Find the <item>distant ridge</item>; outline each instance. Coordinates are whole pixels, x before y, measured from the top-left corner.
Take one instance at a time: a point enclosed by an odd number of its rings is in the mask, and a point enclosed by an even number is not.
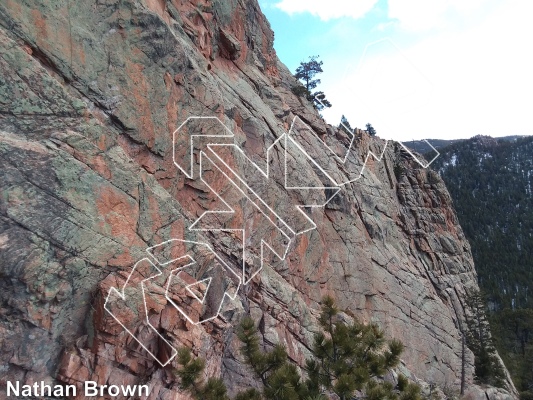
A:
[[[406,141],[402,143],[412,150],[421,154],[427,153],[430,149],[428,145],[425,140],[416,140],[412,141]],[[427,139],[427,143],[428,142],[437,150],[462,141],[468,140],[470,139]],[[495,138],[494,139],[498,141],[501,140],[511,142],[523,137],[527,137],[524,135],[512,135],[508,136]],[[478,135],[474,137],[478,137],[493,137],[481,135]]]

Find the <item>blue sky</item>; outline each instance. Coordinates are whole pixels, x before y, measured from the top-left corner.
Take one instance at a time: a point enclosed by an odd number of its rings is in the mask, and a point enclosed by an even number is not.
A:
[[[500,136],[515,134],[533,134],[529,119],[533,112],[533,25],[530,21],[533,10],[533,2],[520,0],[259,0],[260,4],[275,33],[275,46],[278,56],[292,71],[309,56],[318,54],[324,63],[320,86],[334,106],[322,113],[327,121],[336,124],[343,113],[354,126],[362,127],[370,121],[382,137],[399,140],[430,138],[463,138],[481,134]]]

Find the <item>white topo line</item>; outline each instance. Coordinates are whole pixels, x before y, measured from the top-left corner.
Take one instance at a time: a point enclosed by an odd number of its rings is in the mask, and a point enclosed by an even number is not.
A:
[[[149,258],[144,258],[135,264],[121,290],[112,287],[103,306],[129,335],[153,358],[163,366],[167,365],[177,356],[177,349],[166,340],[150,322],[149,311],[146,300],[146,283],[163,275],[162,269],[179,260],[190,260],[184,265],[169,272],[165,291],[165,299],[190,322],[195,325],[209,321],[219,316],[223,303],[223,299],[215,315],[203,320],[196,321],[169,296],[172,276],[177,276],[180,272],[196,263],[192,255],[186,254],[170,260],[159,260],[153,252],[157,247],[164,246],[175,241],[204,247],[211,252],[227,273],[233,274],[238,283],[233,295],[225,291],[222,297],[234,300],[241,285],[246,284],[263,268],[264,250],[267,248],[281,260],[286,258],[291,243],[297,236],[315,229],[317,225],[302,209],[310,207],[325,207],[340,191],[344,186],[360,179],[371,157],[380,162],[383,158],[388,143],[387,139],[379,156],[369,149],[359,174],[356,178],[341,182],[333,178],[291,135],[296,123],[302,124],[320,140],[317,134],[296,116],[288,133],[283,133],[267,150],[267,162],[264,170],[245,155],[241,148],[235,145],[212,142],[207,144],[207,151],[234,175],[229,177],[222,169],[218,170],[261,212],[269,219],[273,226],[285,236],[288,242],[283,254],[278,253],[269,243],[261,238],[261,267],[247,279],[245,272],[245,240],[248,236],[245,229],[231,229],[211,227],[201,229],[196,226],[203,217],[209,214],[226,213],[234,213],[235,209],[223,199],[222,194],[217,192],[203,177],[202,168],[202,158],[206,157],[218,168],[216,164],[204,151],[200,151],[199,177],[227,208],[226,210],[207,210],[187,228],[192,231],[238,231],[242,233],[243,241],[243,252],[242,275],[238,276],[213,250],[207,243],[173,239],[161,243],[146,250],[150,256],[159,266],[158,268]],[[216,153],[214,149],[221,146],[232,146],[256,168],[265,178],[270,179],[269,158],[271,152],[278,143],[284,143],[284,186],[286,190],[313,190],[324,191],[330,188],[332,192],[322,204],[295,205],[295,209],[311,224],[311,228],[297,232],[267,204],[229,164]],[[141,263],[149,263],[158,272],[138,282],[142,295],[144,307],[144,321],[157,337],[171,349],[170,355],[164,360],[160,360],[140,338],[131,331],[111,309],[112,301],[127,301],[126,290],[133,275]],[[190,179],[195,179],[194,162],[194,140],[201,137],[220,138],[231,138],[235,135],[216,117],[189,117],[173,134],[173,162]],[[317,168],[331,181],[332,186],[289,186],[288,181],[288,145],[289,141]],[[181,129],[193,120],[217,121],[224,133],[220,135],[190,135],[190,165],[185,169],[176,158],[176,138]],[[212,278],[208,277],[186,286],[185,288],[202,306],[211,286]],[[339,162],[345,165],[355,140],[355,132],[342,124],[352,137],[344,157],[339,157],[324,141],[323,143]],[[410,149],[401,142],[399,142],[418,164],[426,169],[440,154],[430,143],[425,141],[438,154],[430,161],[425,163],[417,158]],[[206,283],[203,299],[198,298],[191,288],[201,282]],[[283,230],[277,227],[276,222],[283,224],[290,232],[290,236]],[[242,190],[233,180],[237,179],[246,190]],[[271,214],[275,216],[277,221],[272,220]],[[318,97],[317,102],[322,103]]]

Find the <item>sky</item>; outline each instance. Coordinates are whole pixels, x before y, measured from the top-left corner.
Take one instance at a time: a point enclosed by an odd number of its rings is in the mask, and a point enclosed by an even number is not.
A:
[[[364,128],[370,122],[380,137],[404,141],[432,138],[446,139],[467,138],[480,134],[494,136],[533,135],[531,120],[533,112],[533,1],[525,0],[259,0],[262,10],[267,17],[275,34],[275,48],[279,58],[293,73],[301,61],[307,61],[309,56],[320,56],[324,72],[316,76],[322,80],[317,90],[322,90],[334,106],[321,112],[328,123],[338,124],[342,115],[347,117],[352,127]]]

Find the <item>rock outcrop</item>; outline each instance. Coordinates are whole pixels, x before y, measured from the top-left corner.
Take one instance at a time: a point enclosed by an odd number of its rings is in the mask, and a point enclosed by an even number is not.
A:
[[[99,0],[95,2],[2,0],[0,4],[0,264],[0,390],[8,381],[80,384],[87,379],[103,384],[149,384],[152,399],[182,399],[173,371],[174,360],[162,367],[104,308],[109,289],[122,287],[136,262],[146,257],[145,249],[174,238],[209,243],[222,261],[239,270],[243,245],[234,231],[196,231],[189,228],[202,214],[220,205],[220,199],[198,179],[189,179],[173,164],[173,132],[190,116],[217,117],[235,135],[232,139],[257,165],[269,165],[273,172],[264,194],[270,201],[308,204],[304,192],[284,189],[282,153],[268,154],[266,150],[291,129],[295,116],[301,121],[303,146],[311,157],[291,160],[294,179],[320,185],[325,176],[316,165],[324,166],[328,175],[345,183],[358,176],[370,150],[382,159],[369,158],[361,178],[345,185],[325,206],[305,209],[317,227],[294,238],[284,260],[274,260],[238,291],[235,300],[226,302],[219,317],[198,325],[181,316],[157,287],[148,289],[148,321],[125,306],[120,317],[161,361],[172,357],[162,338],[177,347],[185,345],[207,360],[207,373],[223,377],[232,391],[257,384],[240,359],[234,328],[245,312],[257,319],[265,344],[284,342],[292,359],[302,366],[317,328],[318,303],[324,294],[334,295],[340,306],[360,319],[377,322],[405,344],[401,370],[414,380],[458,389],[461,372],[461,335],[465,292],[478,287],[472,257],[444,184],[417,163],[397,145],[358,131],[347,163],[328,149],[343,155],[351,144],[347,133],[326,125],[311,105],[291,92],[295,80],[273,51],[273,33],[255,0],[208,1],[176,0]],[[226,229],[250,226],[266,237],[272,234],[251,207],[243,206],[221,223]],[[466,377],[471,398],[511,398],[515,395],[473,385],[473,356],[467,351]],[[260,189],[265,187],[239,154],[228,152],[232,167]],[[217,191],[242,204],[244,198],[224,179],[218,179]],[[318,204],[331,196],[326,189],[311,199]],[[141,285],[142,273],[131,277],[129,283]],[[254,264],[258,253],[249,254]]]

